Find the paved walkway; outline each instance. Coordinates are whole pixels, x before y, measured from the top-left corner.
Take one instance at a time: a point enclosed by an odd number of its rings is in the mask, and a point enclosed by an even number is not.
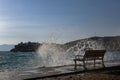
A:
[[[78,68],[75,72],[74,67],[74,65],[67,65],[65,66],[51,67],[41,67],[28,70],[22,71],[15,71],[7,72],[9,71],[4,72],[0,72],[0,80],[36,80],[37,78],[41,79],[46,78],[58,76],[68,75],[72,74],[70,75],[76,74],[83,73],[85,72],[83,67],[82,66],[78,66]],[[87,73],[88,71],[101,70],[109,70],[107,71],[114,69],[116,69],[116,66],[118,69],[120,66],[120,62],[105,62],[105,64],[106,68],[104,68],[106,69],[102,68],[101,64],[95,65],[98,66],[94,69],[93,65],[88,65],[87,68],[88,68]],[[113,67],[114,65],[115,67]]]

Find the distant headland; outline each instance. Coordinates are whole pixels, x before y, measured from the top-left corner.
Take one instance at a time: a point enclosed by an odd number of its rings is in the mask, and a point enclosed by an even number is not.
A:
[[[101,45],[102,43],[102,47],[103,45],[105,49],[108,50],[120,50],[120,36],[108,36],[104,37],[93,37],[77,40],[68,42],[64,44],[59,44],[53,43],[53,44],[58,46],[64,49],[65,50],[69,49],[69,48],[74,46],[78,44],[79,42],[80,47],[84,45],[82,44],[86,41],[94,41],[99,44]],[[33,42],[24,42],[26,43],[21,42],[19,43],[18,44],[14,46],[14,48],[9,51],[14,52],[34,52],[41,46],[42,46],[43,43]]]

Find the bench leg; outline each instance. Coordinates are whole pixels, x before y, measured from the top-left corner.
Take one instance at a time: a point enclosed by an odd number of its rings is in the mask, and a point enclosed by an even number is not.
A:
[[[85,60],[83,60],[83,66],[86,71],[87,68],[86,67]]]
[[[103,58],[102,61],[102,66],[105,67]]]
[[[77,70],[77,61],[75,60],[74,59],[75,63],[74,69]]]
[[[95,67],[95,58],[94,60],[94,69]]]

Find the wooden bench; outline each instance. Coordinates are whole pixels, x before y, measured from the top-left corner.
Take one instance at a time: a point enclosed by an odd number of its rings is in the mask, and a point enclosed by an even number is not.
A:
[[[82,61],[83,63],[83,64],[84,69],[88,69],[86,67],[86,61],[90,61],[93,60],[94,61],[94,68],[96,63],[95,62],[97,60],[101,60],[102,66],[105,67],[104,64],[104,60],[103,62],[104,55],[106,51],[107,50],[89,50],[85,51],[85,54],[83,55],[76,55],[74,60],[75,64],[75,67],[74,67],[76,71],[77,67],[77,61]]]

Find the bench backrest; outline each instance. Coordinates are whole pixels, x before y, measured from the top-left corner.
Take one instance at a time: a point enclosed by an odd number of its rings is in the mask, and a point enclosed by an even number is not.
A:
[[[85,53],[84,58],[88,58],[97,57],[104,57],[104,55],[106,51],[107,50],[87,50]]]

